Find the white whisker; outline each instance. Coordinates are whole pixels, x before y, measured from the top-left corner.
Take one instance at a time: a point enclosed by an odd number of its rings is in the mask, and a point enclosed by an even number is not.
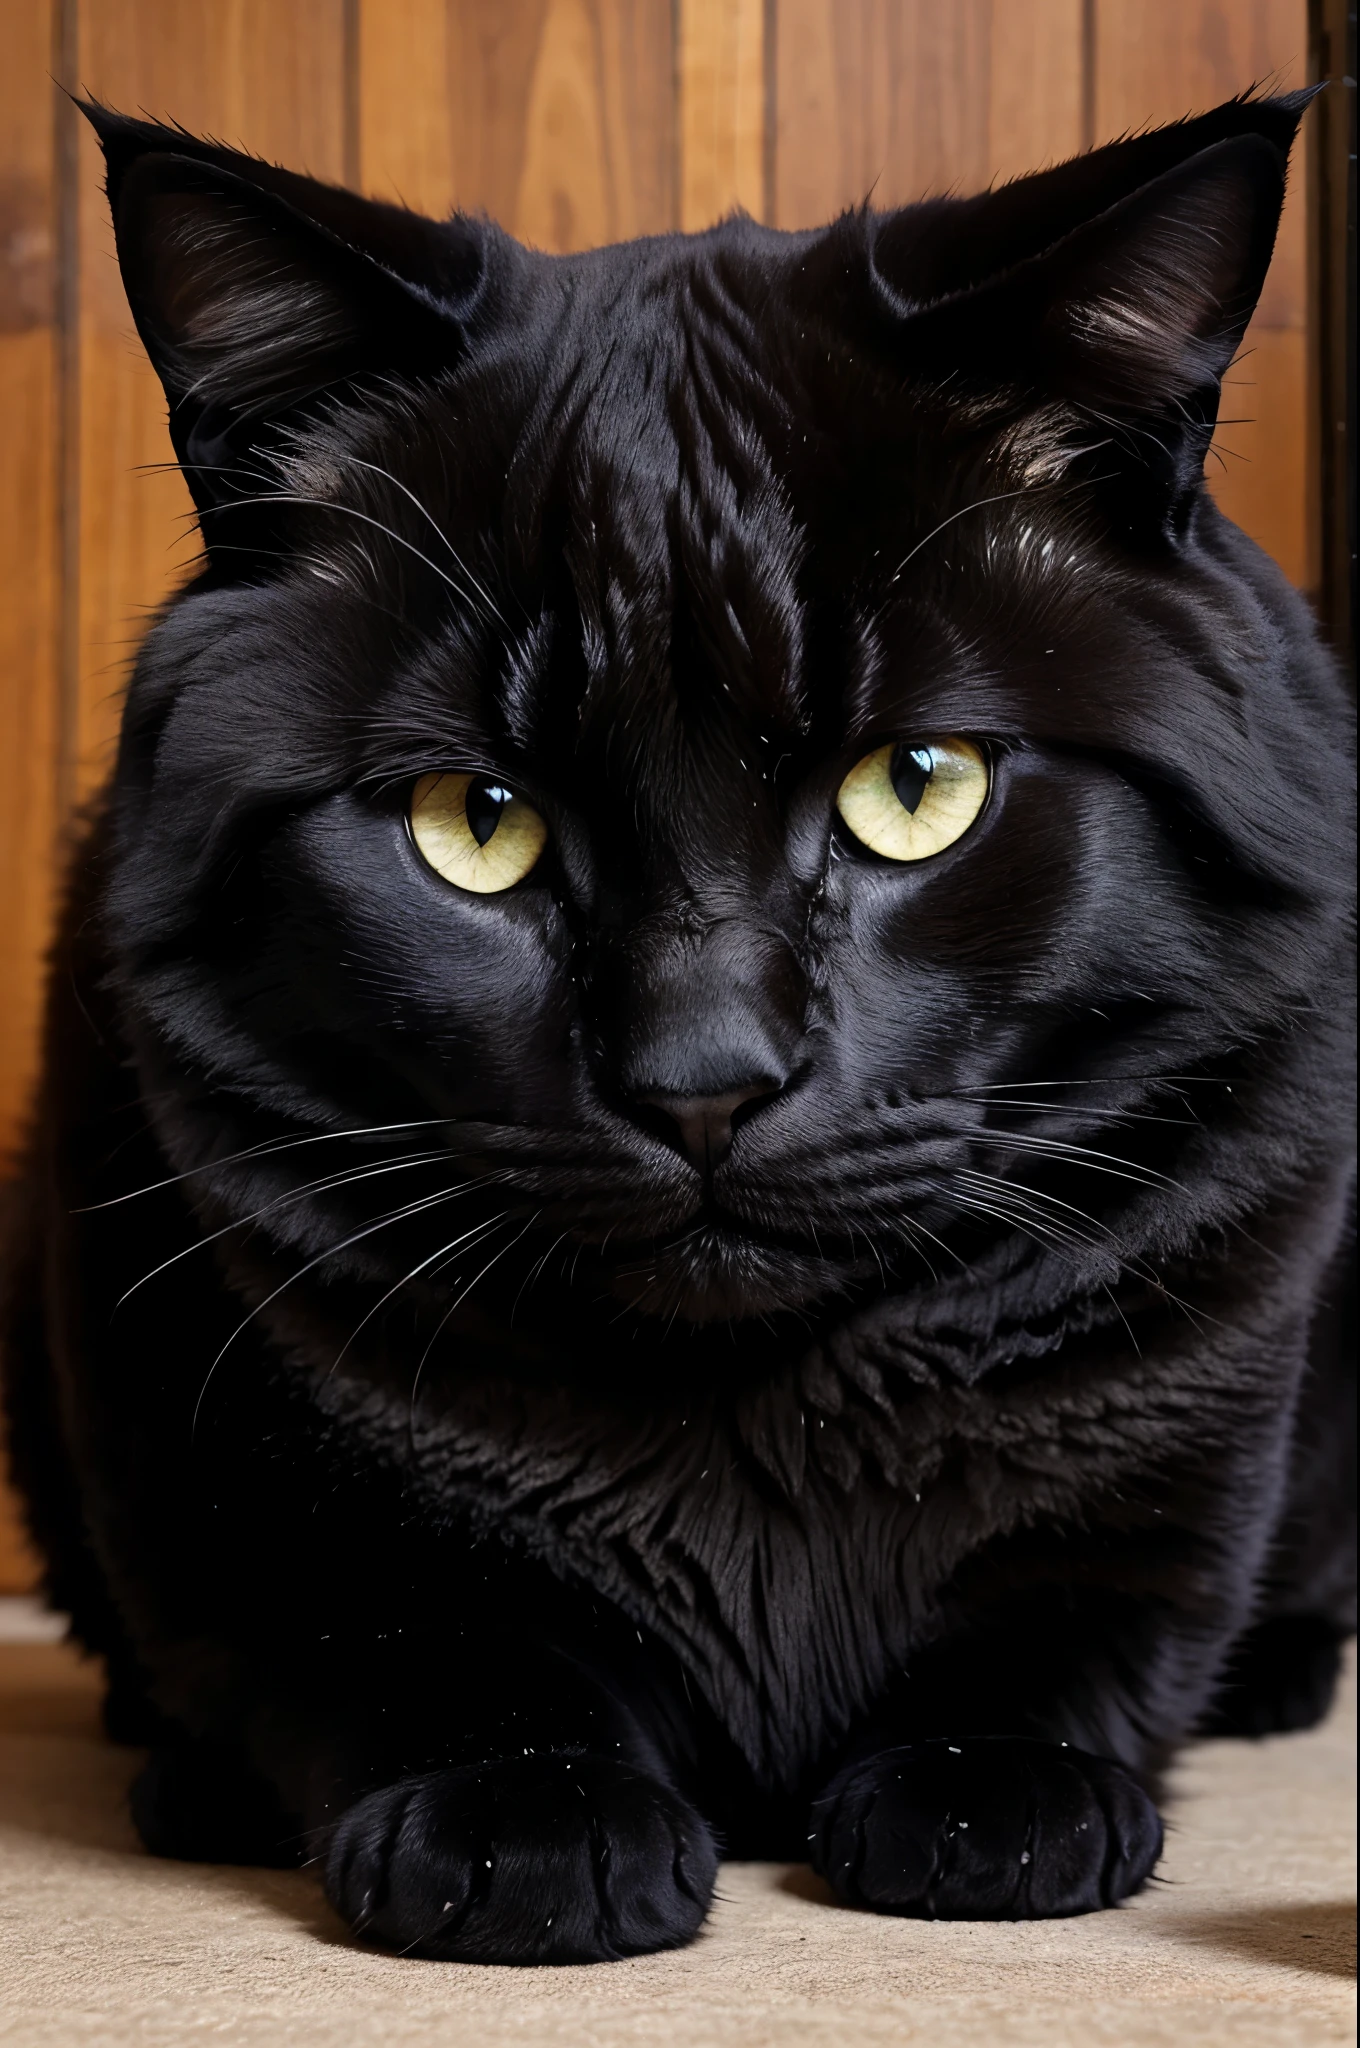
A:
[[[234,498],[230,502],[231,508],[274,503],[291,504],[342,514],[357,520],[383,534],[397,545],[405,548],[428,568],[475,613],[479,609],[475,598],[410,541],[380,520],[340,501],[308,497],[302,494],[276,491],[249,497]]]
[[[497,1252],[452,1301],[437,1325],[420,1359],[412,1385],[409,1414],[409,1428],[414,1434],[416,1405],[419,1383],[432,1349],[452,1316],[471,1291],[506,1253],[523,1237],[536,1221],[539,1211],[525,1223],[519,1233]],[[504,1213],[496,1221],[506,1220]]]
[[[151,1183],[114,1198],[74,1210],[73,1214],[90,1214],[122,1204],[219,1168],[296,1149],[317,1143],[359,1139],[403,1131],[451,1124],[454,1119],[441,1117],[280,1139],[269,1140]]]
[[[1094,1172],[1099,1172],[1150,1187],[1169,1187],[1180,1193],[1189,1193],[1180,1182],[1154,1168],[1140,1166],[1137,1162],[1090,1148],[1028,1133],[1008,1130],[975,1134],[974,1142],[983,1141],[1003,1146],[1014,1146],[1079,1164]]]
[[[130,1286],[114,1305],[119,1307],[144,1285],[185,1258],[209,1246],[234,1230],[252,1225],[279,1208],[290,1206],[311,1195],[325,1192],[394,1171],[407,1170],[419,1164],[435,1163],[449,1156],[442,1150],[407,1156],[385,1165],[357,1168],[317,1180],[286,1192],[255,1211],[232,1220],[169,1257]],[[461,1183],[462,1189],[474,1186],[475,1182]]]
[[[488,608],[504,628],[509,631],[508,623],[481,582],[475,577],[451,542],[436,518],[408,487],[384,468],[351,454],[345,454],[343,460],[381,476],[403,494],[432,527],[448,550],[458,569],[483,599]]]
[[[352,1331],[329,1369],[327,1377],[331,1377],[343,1361],[351,1346],[374,1316],[403,1288],[429,1268],[439,1269],[437,1263],[480,1234],[484,1234],[496,1224],[503,1220],[506,1212],[498,1212],[497,1216],[474,1226],[460,1237],[441,1246],[427,1258],[408,1270],[366,1313]]]
[[[328,1259],[335,1257],[352,1245],[401,1220],[429,1209],[452,1197],[442,1192],[393,1211],[338,1243],[328,1247],[308,1261],[246,1315],[220,1349],[209,1368],[196,1402],[190,1432],[192,1443],[203,1401],[210,1383],[227,1351],[245,1329],[287,1289]]]

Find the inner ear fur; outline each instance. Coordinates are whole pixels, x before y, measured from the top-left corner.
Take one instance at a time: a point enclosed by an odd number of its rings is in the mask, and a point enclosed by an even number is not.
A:
[[[370,371],[421,373],[458,356],[462,323],[421,288],[278,199],[227,172],[174,156],[152,155],[136,163],[121,182],[114,222],[129,303],[173,409],[224,405],[245,418],[285,409],[317,391]]]
[[[1112,209],[1158,179],[1223,142],[1250,135],[1260,137],[1287,159],[1303,114],[1320,88],[1310,87],[1288,95],[1269,97],[1240,96],[1206,113],[1103,145],[1046,170],[1031,173],[969,198],[928,201],[875,217],[873,228],[874,272],[903,310],[972,289],[1022,261],[1042,254],[1081,226]]]
[[[86,106],[105,150],[117,250],[127,295],[144,345],[167,394],[172,441],[200,510],[242,494],[240,466],[257,445],[311,400],[365,377],[421,377],[457,362],[485,281],[487,228],[459,218],[440,224],[159,128]]]
[[[1114,464],[1138,523],[1151,516],[1162,529],[1179,524],[1201,479],[1204,456],[1216,421],[1220,386],[1256,305],[1271,256],[1284,193],[1285,158],[1262,136],[1243,136],[1205,150],[1068,235],[1054,247],[986,284],[905,318],[901,341],[915,370],[940,384],[969,389],[1007,415],[1041,409],[1073,420],[1072,447],[1090,446],[1093,421],[1114,435],[1098,459],[1103,470]]]
[[[1158,410],[1224,374],[1254,309],[1270,261],[1284,193],[1284,160],[1260,137],[1244,137],[1204,152],[1065,237],[1053,248],[984,285],[909,317],[905,331],[912,356],[1015,381],[1019,376],[1047,395],[1114,404],[1134,412]]]
[[[1159,412],[1224,376],[1259,299],[1272,253],[1285,190],[1285,164],[1277,151],[1260,137],[1219,144],[1074,235],[1049,261],[1039,294],[1047,301],[1037,337],[1040,373],[1063,395],[1085,402]]]

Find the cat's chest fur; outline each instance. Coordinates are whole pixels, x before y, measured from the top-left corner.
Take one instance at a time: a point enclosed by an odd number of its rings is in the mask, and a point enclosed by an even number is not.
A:
[[[423,1398],[413,1426],[409,1372],[328,1375],[319,1385],[320,1402],[406,1465],[430,1513],[500,1533],[564,1576],[604,1596],[673,1651],[761,1780],[786,1781],[808,1766],[937,1628],[952,1575],[980,1546],[1029,1524],[1087,1522],[1113,1499],[1120,1519],[1157,1525],[1168,1460],[1215,1422],[1228,1386],[1207,1390],[1187,1329],[1141,1360],[1128,1346],[1074,1343],[1035,1370],[967,1384],[939,1370],[885,1371],[844,1345],[838,1362],[823,1350],[749,1389],[606,1397],[600,1390],[449,1368]]]

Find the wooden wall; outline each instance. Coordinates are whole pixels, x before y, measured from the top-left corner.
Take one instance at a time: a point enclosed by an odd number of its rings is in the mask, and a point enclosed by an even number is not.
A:
[[[709,222],[736,204],[782,228],[815,224],[869,192],[883,205],[946,189],[973,190],[1135,127],[1208,107],[1258,80],[1305,81],[1306,0],[7,0],[0,84],[0,1080],[0,1165],[16,1144],[35,1054],[41,967],[61,852],[73,817],[107,773],[129,658],[149,615],[194,552],[186,490],[172,470],[161,400],[122,301],[93,138],[52,80],[417,208],[483,207],[515,233],[552,251]],[[1222,503],[1306,584],[1303,157],[1270,282],[1232,386],[1211,480]],[[0,1589],[28,1571],[0,1495]]]

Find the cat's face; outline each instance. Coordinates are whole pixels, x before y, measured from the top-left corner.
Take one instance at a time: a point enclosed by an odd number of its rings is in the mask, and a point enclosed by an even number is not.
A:
[[[407,382],[298,412],[262,447],[277,367],[255,342],[256,412],[223,404],[211,353],[220,304],[180,333],[181,387],[208,395],[186,461],[215,446],[229,489],[200,480],[213,568],[152,637],[132,696],[123,753],[113,920],[148,1071],[173,1075],[179,1159],[316,1137],[216,1178],[214,1194],[314,1254],[345,1237],[351,1269],[465,1287],[498,1256],[663,1319],[755,1318],[967,1260],[1002,1238],[1091,1253],[1175,1155],[1160,1133],[1129,1159],[1128,1118],[1164,1114],[1166,1080],[1202,1070],[1275,1018],[1306,971],[1299,892],[1319,886],[1313,790],[1303,799],[1271,577],[1195,500],[1207,375],[1223,351],[1221,282],[1147,337],[1151,306],[1202,196],[1193,185],[1120,225],[1143,250],[1115,273],[1101,239],[914,318],[908,229],[891,288],[865,222],[796,242],[749,228],[554,263],[494,243],[459,345]],[[1213,171],[1208,198],[1256,245],[1252,162]],[[368,1129],[367,1180],[346,1179],[325,1132]],[[167,239],[183,261],[213,241],[175,213]],[[1108,418],[1120,378],[1138,381],[1136,420]],[[238,296],[284,287],[240,258]],[[273,319],[322,320],[313,296]]]

